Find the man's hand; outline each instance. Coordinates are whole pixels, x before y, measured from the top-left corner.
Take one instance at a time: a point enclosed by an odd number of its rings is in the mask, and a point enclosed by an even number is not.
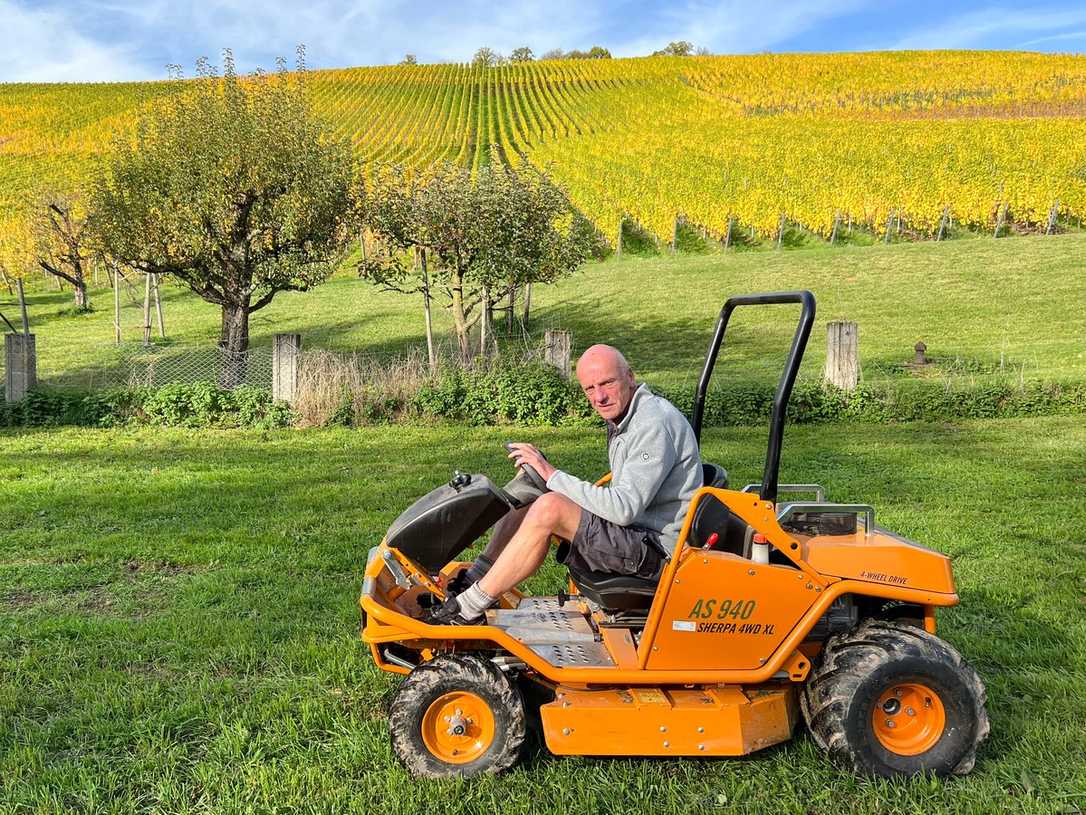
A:
[[[558,470],[546,460],[537,448],[530,444],[524,443],[511,443],[507,446],[510,450],[508,457],[514,460],[515,466],[528,465],[534,469],[545,482]]]

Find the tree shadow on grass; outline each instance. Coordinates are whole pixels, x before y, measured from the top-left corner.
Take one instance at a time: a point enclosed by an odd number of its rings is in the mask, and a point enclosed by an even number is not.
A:
[[[642,319],[623,317],[622,294],[602,295],[592,302],[566,301],[549,306],[538,314],[541,323],[572,330],[575,356],[594,343],[611,344],[623,351],[636,372],[664,379],[673,385],[677,377],[693,386],[701,372],[723,302],[706,302],[704,321],[695,322],[656,312]],[[781,374],[798,318],[796,309],[739,309],[732,318],[715,368],[714,382],[740,381],[776,383]]]

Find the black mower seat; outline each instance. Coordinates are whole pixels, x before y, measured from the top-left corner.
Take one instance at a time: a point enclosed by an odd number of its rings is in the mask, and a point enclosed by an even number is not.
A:
[[[648,610],[655,595],[658,579],[647,579],[634,576],[602,572],[570,570],[570,577],[582,595],[608,611]],[[710,463],[703,463],[703,482],[706,487],[727,488],[728,482],[728,473],[724,468]],[[724,507],[717,501],[718,506]]]
[[[594,602],[606,610],[614,611],[647,610],[653,602],[658,580],[601,572],[570,570],[570,576],[582,596]]]

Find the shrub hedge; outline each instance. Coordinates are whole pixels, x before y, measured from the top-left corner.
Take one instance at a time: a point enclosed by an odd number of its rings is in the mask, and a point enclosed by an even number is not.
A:
[[[93,392],[41,387],[33,389],[21,402],[0,404],[0,426],[36,426],[77,425],[107,427],[129,424],[145,424],[190,427],[282,427],[290,425],[293,418],[288,404],[273,401],[268,393],[258,388],[242,386],[229,391],[209,382],[171,384],[156,388],[113,389]]]
[[[452,368],[422,385],[411,398],[344,392],[343,407],[328,423],[345,425],[401,422],[447,422],[474,425],[511,424],[532,425],[594,424],[599,422],[576,384],[561,379],[554,370],[540,364],[496,367],[476,371]],[[864,384],[851,393],[812,382],[798,382],[789,403],[788,418],[793,423],[848,421],[886,422],[925,421],[1086,413],[1086,382],[1052,382],[1005,380],[962,381],[955,383],[925,381]],[[211,383],[170,384],[156,389],[122,389],[94,392],[38,388],[17,404],[0,403],[0,426],[39,426],[62,425],[114,426],[132,423],[192,427],[285,427],[295,422],[291,407],[248,385],[226,391]],[[749,425],[768,421],[775,388],[768,386],[736,386],[709,393],[704,419],[705,426]],[[661,389],[661,393],[689,416],[694,393]],[[365,410],[354,409],[360,398]]]

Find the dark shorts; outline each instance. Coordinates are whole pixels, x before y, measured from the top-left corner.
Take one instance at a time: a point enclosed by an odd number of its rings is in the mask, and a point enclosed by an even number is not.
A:
[[[588,571],[635,576],[647,579],[658,579],[662,572],[665,559],[659,547],[659,535],[656,531],[635,527],[623,527],[606,520],[582,508],[578,529],[572,541],[562,541],[556,553],[556,561],[578,571]]]

